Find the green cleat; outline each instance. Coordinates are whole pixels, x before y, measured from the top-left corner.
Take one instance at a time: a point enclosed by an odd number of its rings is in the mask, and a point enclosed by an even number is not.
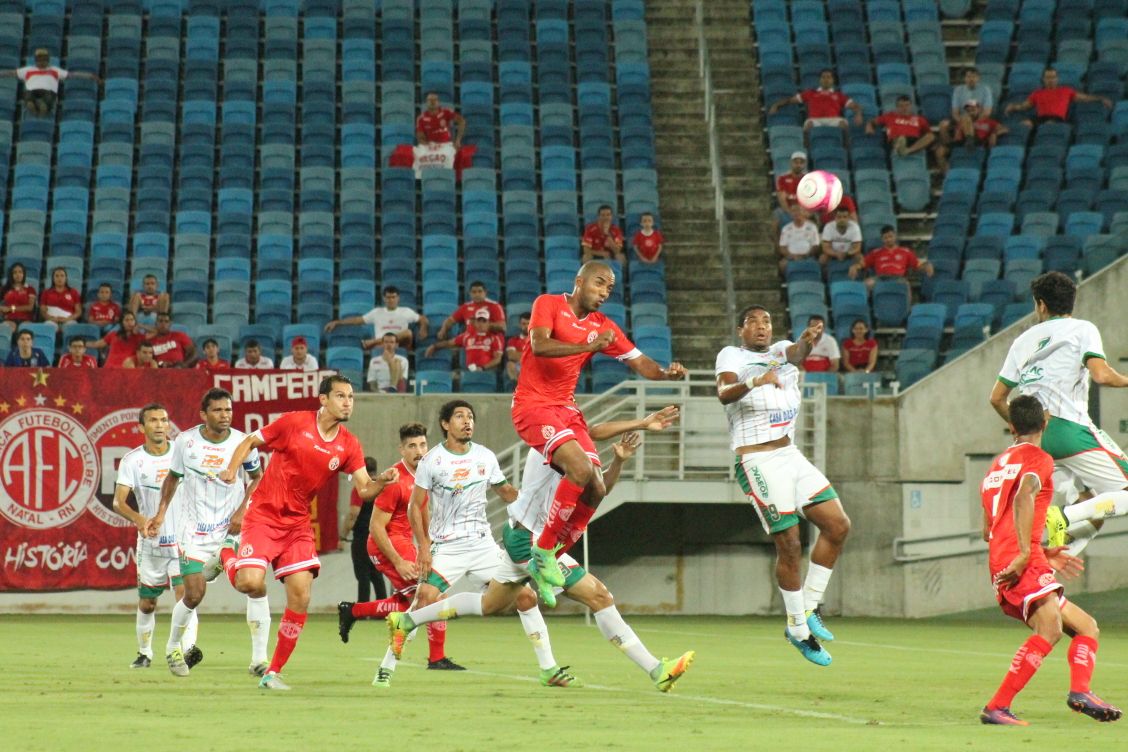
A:
[[[551,687],[582,687],[584,683],[568,671],[568,666],[558,667],[542,670],[539,675],[539,680],[542,686]]]
[[[190,675],[190,670],[184,658],[184,656],[180,648],[176,648],[165,656],[170,671],[173,675],[181,677],[186,677]]]
[[[695,651],[688,651],[676,659],[662,659],[658,667],[652,672],[651,676],[657,689],[662,692],[669,692],[677,681],[691,666],[695,658]]]
[[[541,578],[547,583],[555,587],[563,587],[565,578],[557,562],[556,554],[562,547],[561,543],[550,549],[544,549],[533,543],[531,550],[532,557],[529,564],[529,570],[532,574],[534,569],[539,573]]]
[[[527,571],[533,582],[536,587],[538,593],[545,604],[549,608],[555,608],[556,604],[555,588],[541,577],[540,572],[532,560],[527,564]]]
[[[393,672],[387,668],[380,667],[372,683],[373,687],[384,689],[390,689],[390,682]]]
[[[258,688],[277,691],[287,691],[292,688],[283,681],[278,673],[269,671],[262,676]]]
[[[1052,504],[1047,509],[1045,524],[1047,536],[1047,546],[1052,548],[1066,545],[1067,528],[1068,524],[1060,507]]]
[[[386,621],[389,632],[389,644],[395,657],[400,659],[409,632],[413,630],[415,626],[411,621],[410,617],[404,612],[392,612],[386,617]]]

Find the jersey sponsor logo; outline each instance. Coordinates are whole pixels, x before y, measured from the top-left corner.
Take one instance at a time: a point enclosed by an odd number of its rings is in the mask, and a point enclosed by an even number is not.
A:
[[[329,460],[328,467],[331,471],[335,471],[340,465],[340,459],[335,456]]]
[[[470,468],[458,468],[451,476],[451,481],[460,481],[468,479],[470,476]]]
[[[543,425],[541,429],[541,435],[546,441],[551,439],[555,434],[556,430],[553,426],[549,425]]]
[[[1032,366],[1021,373],[1019,381],[1019,386],[1040,381],[1043,377],[1044,373],[1043,368],[1039,366]]]
[[[779,427],[787,425],[793,421],[798,412],[798,408],[792,408],[787,410],[769,412],[769,422],[771,427]]]
[[[767,497],[769,494],[769,487],[761,472],[757,467],[753,467],[752,474],[754,480],[762,496]]]

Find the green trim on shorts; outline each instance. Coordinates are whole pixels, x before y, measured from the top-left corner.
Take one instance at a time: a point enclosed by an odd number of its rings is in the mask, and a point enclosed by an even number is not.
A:
[[[202,574],[203,570],[203,562],[200,562],[192,560],[181,554],[179,561],[180,565],[181,577],[188,575],[198,574]]]
[[[426,583],[438,589],[441,593],[445,593],[450,587],[450,583],[439,575],[432,569],[427,578]]]
[[[765,504],[753,493],[751,483],[742,464],[742,457],[738,455],[735,464],[737,479],[745,495],[752,500],[762,520],[767,525],[769,533],[773,535],[783,532],[799,523],[798,515],[794,513],[780,514],[773,504]],[[757,488],[765,497],[768,493],[768,487],[762,476],[757,475]]]
[[[145,585],[139,585],[137,589],[140,598],[156,600],[167,588],[163,587],[156,587]]]
[[[532,533],[524,528],[516,529],[506,522],[502,529],[503,544],[507,553],[512,561],[520,565],[528,562],[531,558]],[[561,572],[564,576],[564,590],[568,590],[578,584],[587,574],[586,568],[578,564],[571,568],[559,560],[557,562]]]
[[[1090,450],[1102,448],[1088,426],[1051,415],[1042,438],[1041,447],[1056,460],[1066,458]]]
[[[837,500],[839,498],[833,486],[828,486],[828,487],[809,499],[808,506],[833,500]]]
[[[183,576],[178,575],[171,578],[171,582],[174,587],[183,586]]]

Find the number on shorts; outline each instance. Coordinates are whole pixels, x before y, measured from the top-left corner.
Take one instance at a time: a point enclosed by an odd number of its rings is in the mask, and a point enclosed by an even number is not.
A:
[[[767,510],[769,517],[772,522],[777,522],[781,519],[781,515],[779,514],[777,506],[773,504],[767,504]]]

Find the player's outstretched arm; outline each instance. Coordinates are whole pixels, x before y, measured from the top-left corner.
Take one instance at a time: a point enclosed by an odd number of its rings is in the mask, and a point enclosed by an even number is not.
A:
[[[635,453],[642,442],[641,436],[634,432],[628,432],[617,442],[613,446],[614,456],[611,463],[603,473],[603,480],[608,495],[619,480],[622,470],[626,463]]]
[[[798,365],[804,361],[809,355],[814,345],[823,334],[824,328],[823,322],[814,320],[800,336],[799,340],[788,347],[786,352],[788,361],[794,365]]]
[[[1003,382],[997,380],[994,384],[989,399],[991,406],[1000,417],[1009,424],[1009,411],[1008,396],[1013,388]]]
[[[625,361],[631,369],[648,380],[663,381],[684,379],[688,375],[686,369],[678,362],[672,362],[668,368],[663,368],[656,362],[644,354]]]
[[[1128,387],[1128,377],[1120,373],[1110,366],[1103,358],[1095,357],[1091,357],[1086,361],[1086,365],[1094,382],[1102,386],[1108,386],[1118,388]]]
[[[236,448],[232,455],[228,466],[217,475],[218,479],[229,484],[234,481],[240,468],[252,450],[264,445],[266,442],[253,432],[246,436]]]
[[[594,425],[588,430],[592,439],[598,441],[606,440],[631,431],[660,431],[667,428],[680,418],[680,407],[671,405],[640,419],[632,420],[610,421]]]
[[[399,475],[398,469],[393,466],[385,470],[375,478],[370,477],[363,466],[352,475],[354,487],[361,499],[366,502],[376,498],[384,488],[398,481]]]
[[[148,518],[131,508],[128,503],[128,497],[133,488],[118,483],[115,487],[115,492],[113,500],[113,507],[114,511],[134,524],[142,535],[148,536],[147,530]]]

